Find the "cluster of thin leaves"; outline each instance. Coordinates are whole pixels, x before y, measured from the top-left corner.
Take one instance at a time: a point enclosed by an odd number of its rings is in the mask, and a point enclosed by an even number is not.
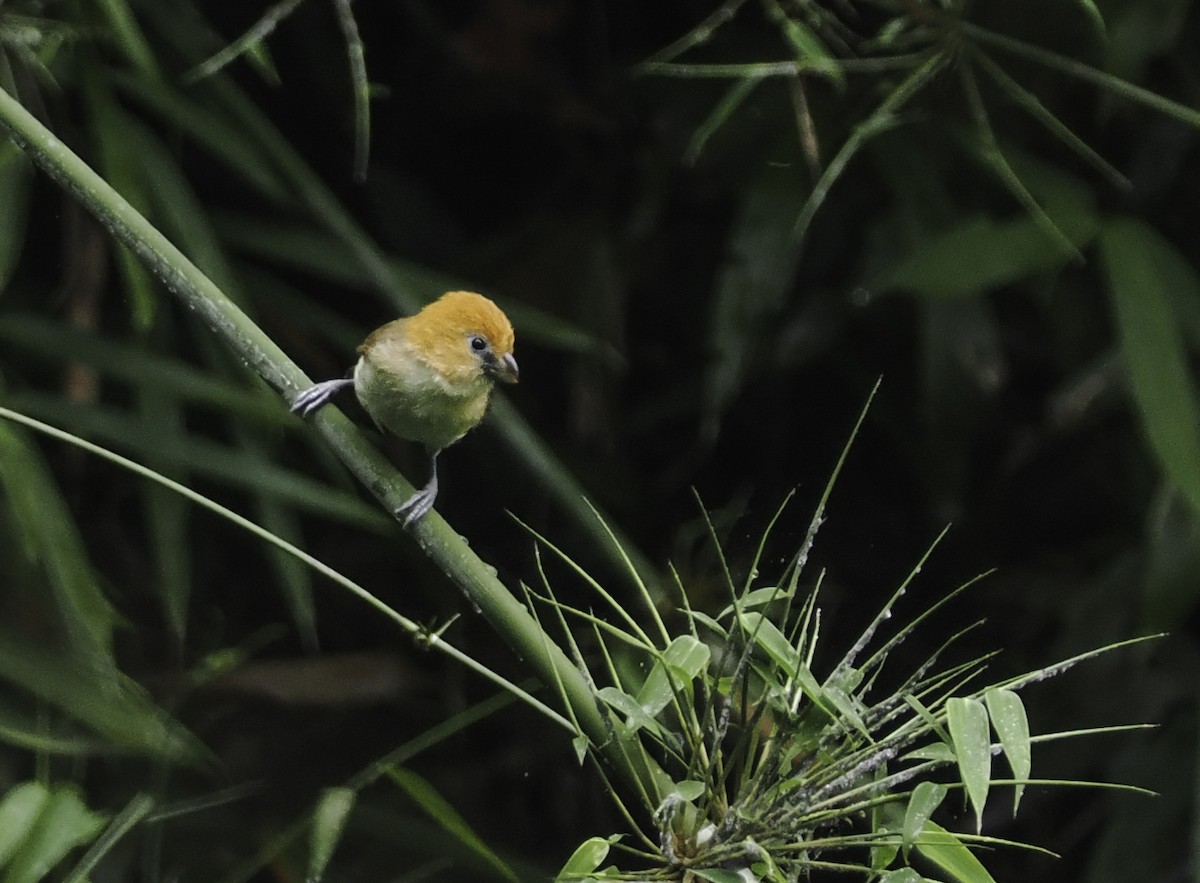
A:
[[[1198,127],[1200,113],[1072,59],[970,21],[970,4],[959,0],[940,0],[934,3],[873,0],[861,6],[808,0],[760,0],[763,16],[777,27],[784,59],[734,64],[678,61],[680,57],[715,40],[749,0],[726,0],[701,23],[639,66],[640,72],[665,76],[729,79],[735,82],[694,135],[686,154],[693,161],[712,137],[765,81],[782,78],[792,84],[800,141],[810,167],[819,174],[794,224],[794,235],[802,238],[833,184],[868,141],[903,122],[902,112],[942,74],[951,70],[958,78],[975,136],[970,148],[1066,256],[1081,257],[1076,244],[1045,211],[1002,152],[980,85],[981,75],[1006,99],[1027,113],[1079,157],[1119,188],[1127,188],[1130,182],[993,58],[996,51],[1032,62],[1138,102]],[[852,76],[869,75],[874,85],[890,74],[902,75],[875,109],[857,123],[831,160],[821,162],[818,135],[806,96],[806,79],[819,79],[843,90]],[[1084,12],[1094,35],[1104,36],[1106,23],[1092,0],[1069,0]]]
[[[644,790],[632,806],[611,782],[608,788],[631,826],[636,844],[619,836],[589,839],[564,866],[558,880],[705,880],[714,883],[791,883],[817,870],[851,871],[894,883],[923,880],[908,864],[914,853],[957,883],[985,883],[993,878],[969,847],[983,845],[1033,846],[986,836],[981,831],[984,806],[993,785],[1012,786],[1014,816],[1026,784],[1096,787],[1093,783],[1031,779],[1032,746],[1039,741],[1138,728],[1117,726],[1031,736],[1020,689],[1067,670],[1079,662],[1145,638],[1118,643],[987,686],[977,686],[994,652],[944,665],[943,657],[980,623],[951,635],[915,670],[897,679],[888,668],[889,655],[932,614],[976,582],[972,579],[872,646],[936,544],[936,540],[846,653],[819,676],[817,660],[822,618],[818,598],[823,573],[807,593],[801,587],[802,574],[834,480],[835,470],[802,546],[775,581],[759,586],[758,569],[775,520],[765,529],[747,578],[739,585],[724,567],[731,602],[714,617],[690,608],[685,587],[678,583],[687,630],[675,636],[651,605],[653,625],[648,632],[601,585],[589,579],[612,618],[560,604],[543,571],[544,596],[528,593],[554,610],[626,753],[660,765],[670,780],[657,800]],[[975,833],[949,831],[931,818],[951,792],[962,792],[974,815]],[[579,620],[591,631],[601,662],[589,666],[567,620]],[[602,866],[614,847],[637,868]],[[1003,754],[1011,776],[993,772],[993,754]],[[563,551],[549,547],[582,575]]]
[[[1056,100],[1028,82],[1041,70],[1200,130],[1200,111],[1076,58],[972,19],[978,5],[956,0],[872,0],[859,4],[806,0],[724,0],[709,16],[636,68],[644,75],[731,83],[690,137],[683,159],[693,164],[740,120],[752,118],[755,99],[769,83],[785,83],[795,121],[795,140],[809,177],[786,169],[763,169],[752,181],[730,237],[731,260],[718,279],[712,302],[704,422],[708,434],[715,435],[723,411],[741,392],[757,341],[774,327],[794,285],[803,242],[846,171],[871,153],[903,206],[890,219],[885,211],[874,235],[887,237],[888,224],[899,223],[906,232],[892,249],[879,247],[859,290],[864,298],[896,290],[917,295],[931,311],[948,301],[972,300],[1016,283],[1035,283],[1098,254],[1103,272],[1093,284],[1108,289],[1120,332],[1121,356],[1133,366],[1133,389],[1153,451],[1196,511],[1200,511],[1200,444],[1195,438],[1200,395],[1181,367],[1186,360],[1182,339],[1195,346],[1197,325],[1189,307],[1200,285],[1184,254],[1144,220],[1100,211],[1087,184],[1058,161],[1032,155],[1017,142],[1043,131],[1119,194],[1131,191],[1129,179],[1063,119]],[[987,175],[1008,198],[1016,217],[995,217],[948,195],[947,170],[961,164]],[[1058,0],[1046,14],[1077,22],[1069,54],[1080,55],[1079,39],[1104,51],[1110,26],[1093,0]],[[975,310],[973,328],[956,329],[979,355],[971,366],[985,389],[1000,375],[990,319]],[[753,18],[755,7],[773,27],[775,52],[759,47],[767,59],[730,63],[745,38],[729,34],[738,22]],[[916,156],[894,136],[899,128],[924,126],[954,159]],[[822,88],[838,92],[837,106],[852,108],[847,119],[817,112],[813,94]],[[1019,138],[1013,118],[1003,132],[993,120],[1012,107],[1033,125]],[[1127,6],[1109,12],[1138,15],[1123,27],[1143,30],[1154,13]],[[939,365],[942,345],[943,335],[929,335],[927,364]],[[1143,318],[1132,314],[1127,306],[1133,289],[1149,302]],[[957,216],[928,210],[928,205],[958,208]],[[905,181],[919,181],[919,196]]]

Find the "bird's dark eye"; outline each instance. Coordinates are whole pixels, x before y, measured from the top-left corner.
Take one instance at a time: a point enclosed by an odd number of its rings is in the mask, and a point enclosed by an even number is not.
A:
[[[485,338],[478,335],[470,337],[470,345],[473,351],[477,352],[481,352],[487,349],[488,344]]]

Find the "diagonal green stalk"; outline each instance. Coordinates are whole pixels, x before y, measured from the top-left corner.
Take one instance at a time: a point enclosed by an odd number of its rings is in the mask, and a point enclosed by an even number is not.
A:
[[[0,88],[0,127],[53,179],[71,193],[120,242],[130,249],[188,309],[198,314],[260,377],[290,400],[296,392],[309,386],[309,379],[274,342],[160,232],[6,91]],[[545,685],[558,684],[582,730],[626,780],[660,796],[670,784],[666,776],[644,753],[633,759],[619,750],[582,676],[558,646],[547,641],[534,619],[467,544],[435,511],[415,525],[411,531],[421,548],[463,592]],[[343,414],[328,407],[313,421],[330,446],[359,481],[391,512],[413,493],[413,487]]]
[[[995,47],[1058,71],[1066,75],[1097,86],[1122,97],[1144,105],[1196,128],[1200,128],[1200,111],[1171,100],[1116,76],[1065,56],[1024,41],[1003,35],[973,24],[962,22],[960,27],[963,34],[983,44]]]
[[[225,80],[216,77],[210,82],[223,106],[276,166],[289,188],[295,192],[317,221],[348,247],[377,290],[404,313],[414,313],[424,304],[413,293],[400,285],[385,253],[282,135],[254,106],[246,96]],[[554,501],[596,545],[601,554],[614,558],[610,534],[598,522],[577,481],[561,460],[503,395],[494,395],[488,426],[552,497]],[[625,536],[618,536],[620,549],[626,558],[632,559],[633,567],[657,592],[653,566]],[[625,561],[614,560],[616,572],[625,572]]]
[[[404,616],[357,583],[260,525],[200,494],[189,487],[143,465],[55,427],[0,406],[0,417],[20,424],[98,456],[149,480],[191,502],[213,512],[298,560],[303,564],[354,594],[401,627],[416,640],[442,652],[536,709],[574,733],[577,727],[530,694],[440,638],[415,621]]]

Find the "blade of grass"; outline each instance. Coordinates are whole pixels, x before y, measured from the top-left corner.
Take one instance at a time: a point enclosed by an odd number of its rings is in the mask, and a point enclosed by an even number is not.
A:
[[[959,22],[959,28],[963,34],[979,41],[1043,65],[1071,77],[1097,86],[1113,94],[1146,106],[1200,130],[1200,112],[1122,79],[1073,59],[1020,40],[1006,36],[967,22]]]
[[[182,80],[186,84],[211,76],[264,40],[298,7],[303,0],[280,0],[265,10],[258,20],[237,38],[219,51],[184,74]]]
[[[1076,244],[1064,233],[1033,196],[1007,160],[995,135],[972,68],[968,63],[961,63],[958,68],[959,75],[976,128],[983,160],[1013,197],[1023,206],[1038,226],[1057,246],[1067,256],[1082,264],[1084,259]]]
[[[833,185],[840,177],[852,158],[873,138],[898,124],[897,114],[911,98],[932,81],[951,60],[940,53],[929,57],[906,77],[868,117],[857,124],[815,184],[793,227],[793,236],[802,242],[812,221]]]
[[[428,646],[440,650],[515,696],[525,701],[557,723],[573,731],[574,727],[568,721],[525,691],[435,635],[431,635],[418,623],[403,616],[367,590],[317,559],[251,521],[189,488],[135,462],[83,439],[4,407],[0,407],[0,416],[77,447],[152,481],[211,511],[304,562],[308,566],[354,594]],[[6,671],[6,667],[0,664],[0,672]],[[1,423],[0,430],[6,429]]]
[[[1073,152],[1106,178],[1117,190],[1128,191],[1132,186],[1129,179],[1107,161],[1043,104],[1038,97],[1023,87],[986,53],[977,50],[972,57],[996,84],[1002,88],[1016,104],[1024,109]]]

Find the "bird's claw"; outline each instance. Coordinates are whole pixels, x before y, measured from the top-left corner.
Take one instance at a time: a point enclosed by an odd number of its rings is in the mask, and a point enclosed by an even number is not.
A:
[[[337,379],[318,383],[299,393],[292,402],[290,410],[304,418],[324,405],[338,392],[345,387],[353,385],[353,379]]]
[[[414,494],[394,510],[395,517],[403,519],[402,524],[406,528],[420,519],[432,509],[436,496],[436,489],[424,488]]]

